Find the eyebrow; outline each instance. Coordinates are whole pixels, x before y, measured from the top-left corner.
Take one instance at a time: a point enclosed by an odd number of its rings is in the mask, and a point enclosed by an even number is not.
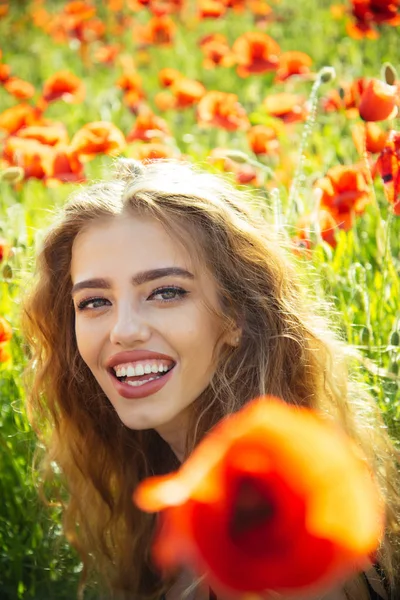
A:
[[[131,278],[132,284],[136,286],[161,278],[173,275],[192,280],[194,279],[194,275],[185,269],[178,267],[166,267],[140,272]],[[108,279],[100,278],[94,278],[92,279],[84,280],[73,285],[71,292],[72,297],[79,291],[83,289],[111,289],[111,284]]]

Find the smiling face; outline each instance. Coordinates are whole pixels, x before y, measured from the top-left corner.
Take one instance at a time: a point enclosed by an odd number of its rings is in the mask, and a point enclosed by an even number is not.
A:
[[[221,319],[207,307],[219,310],[216,283],[205,267],[196,272],[189,252],[173,239],[159,222],[150,218],[124,215],[92,224],[77,236],[73,245],[71,269],[75,315],[75,330],[79,353],[114,407],[122,422],[131,429],[155,429],[172,445],[181,445],[189,407],[208,386],[216,367],[214,351],[222,332]],[[232,343],[231,335],[225,343]]]

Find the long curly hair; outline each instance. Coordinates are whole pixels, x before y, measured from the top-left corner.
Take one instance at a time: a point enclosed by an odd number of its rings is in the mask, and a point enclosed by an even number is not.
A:
[[[375,403],[348,374],[347,347],[321,312],[321,300],[313,301],[272,227],[257,208],[257,201],[247,192],[234,188],[226,179],[181,163],[157,160],[146,165],[123,159],[115,178],[80,189],[70,198],[44,239],[37,261],[36,278],[24,303],[23,326],[32,355],[28,370],[28,406],[30,418],[46,450],[42,461],[44,481],[57,481],[64,489],[63,529],[70,543],[80,552],[84,567],[80,588],[81,594],[90,573],[96,572],[109,598],[158,598],[172,583],[162,581],[151,562],[151,544],[156,518],[139,511],[132,503],[132,492],[139,481],[150,475],[166,473],[180,466],[168,444],[154,430],[134,431],[124,426],[78,351],[75,335],[70,269],[72,248],[76,236],[92,223],[124,214],[152,216],[189,249],[192,258],[208,268],[215,280],[220,298],[220,319],[226,329],[239,324],[242,334],[238,347],[220,352],[216,371],[208,387],[193,404],[187,439],[187,455],[222,417],[240,409],[249,400],[263,394],[273,394],[292,404],[311,407],[335,418],[362,449],[379,484],[386,503],[387,529],[377,557],[393,589],[398,578],[400,488],[397,468],[398,458]]]

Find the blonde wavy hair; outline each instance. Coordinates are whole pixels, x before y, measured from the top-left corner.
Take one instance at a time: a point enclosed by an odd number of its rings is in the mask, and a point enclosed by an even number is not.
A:
[[[42,461],[44,481],[55,481],[64,491],[63,525],[68,541],[79,551],[84,567],[80,589],[81,595],[91,573],[96,572],[109,598],[159,598],[172,584],[161,580],[151,561],[150,550],[155,518],[141,512],[132,504],[132,492],[139,481],[150,475],[166,473],[178,467],[178,461],[169,446],[154,430],[136,431],[125,427],[79,354],[75,336],[70,270],[72,247],[76,236],[92,223],[125,214],[154,217],[190,250],[190,254],[213,274],[221,302],[220,318],[226,328],[239,324],[242,332],[241,341],[236,349],[221,350],[213,380],[194,404],[187,439],[187,454],[219,420],[260,394],[273,394],[292,404],[311,407],[335,418],[363,450],[386,500],[387,530],[377,558],[393,591],[398,581],[400,488],[397,468],[398,458],[375,403],[362,387],[348,377],[345,346],[321,312],[321,299],[313,300],[274,231],[248,193],[237,189],[222,177],[203,172],[187,164],[164,161],[151,162],[146,165],[122,159],[116,178],[79,189],[70,199],[47,234],[37,260],[36,279],[24,303],[23,325],[31,352],[27,396],[30,419],[47,451]]]

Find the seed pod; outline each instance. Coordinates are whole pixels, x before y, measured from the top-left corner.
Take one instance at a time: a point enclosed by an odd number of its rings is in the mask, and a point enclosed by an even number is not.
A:
[[[395,346],[399,346],[400,344],[400,335],[399,331],[396,331],[396,330],[392,332],[390,339],[390,345]]]
[[[360,336],[360,342],[363,344],[369,344],[370,338],[370,329],[366,326],[365,326],[361,329]]]
[[[12,279],[12,277],[13,275],[11,266],[9,264],[5,264],[7,265],[4,265],[2,272],[4,278],[7,279]]]

